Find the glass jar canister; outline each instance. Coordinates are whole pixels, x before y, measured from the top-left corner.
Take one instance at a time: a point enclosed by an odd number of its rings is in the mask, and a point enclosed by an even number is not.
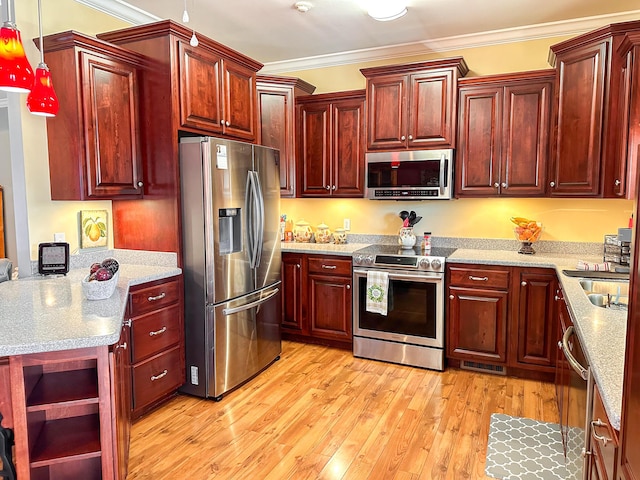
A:
[[[309,223],[303,220],[296,223],[294,230],[294,238],[296,242],[306,243],[310,242],[312,234],[312,230]]]
[[[315,234],[315,238],[317,243],[329,243],[331,240],[331,232],[327,224],[322,223],[317,226],[317,230]]]

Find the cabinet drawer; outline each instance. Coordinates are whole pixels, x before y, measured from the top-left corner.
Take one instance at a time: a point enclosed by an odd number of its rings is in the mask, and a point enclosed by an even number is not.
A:
[[[155,401],[164,395],[176,389],[184,383],[183,374],[183,360],[180,353],[180,347],[176,347],[166,352],[151,358],[133,367],[133,399],[134,409],[138,409]]]
[[[151,286],[130,292],[129,298],[130,306],[130,316],[137,316],[166,306],[178,301],[180,297],[180,283],[178,279],[174,279],[160,284]]]
[[[591,425],[591,443],[596,452],[594,461],[599,462],[600,477],[612,480],[616,480],[616,467],[618,447],[617,431],[611,426],[602,401],[598,388],[594,387],[593,415],[592,415],[593,421]]]
[[[174,305],[167,308],[161,309],[133,319],[131,328],[132,332],[132,362],[136,363],[147,357],[166,349],[170,346],[179,342],[182,328],[181,315],[179,305]]]
[[[351,260],[320,257],[308,256],[308,269],[309,273],[315,273],[351,276]]]
[[[457,286],[488,288],[508,288],[510,276],[510,269],[468,268],[455,266],[450,266],[450,277],[449,284]]]

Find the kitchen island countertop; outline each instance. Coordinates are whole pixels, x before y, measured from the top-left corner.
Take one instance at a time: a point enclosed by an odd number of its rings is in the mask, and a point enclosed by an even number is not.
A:
[[[131,286],[182,274],[180,268],[169,266],[155,266],[121,263],[118,283],[114,294],[106,300],[91,301],[84,298],[81,281],[88,273],[88,268],[77,268],[70,270],[66,276],[33,276],[0,284],[0,356],[5,356],[55,351],[114,344],[118,341],[127,304],[128,291]]]
[[[562,273],[562,270],[575,270],[578,260],[597,263],[602,261],[602,257],[594,257],[551,253],[528,255],[523,255],[513,251],[459,249],[447,259],[447,263],[469,263],[529,267],[551,268],[555,269],[577,333],[583,346],[595,380],[600,390],[605,408],[612,426],[619,431],[621,414],[626,338],[626,326],[627,312],[602,308],[591,304],[579,283],[581,277],[570,277]]]

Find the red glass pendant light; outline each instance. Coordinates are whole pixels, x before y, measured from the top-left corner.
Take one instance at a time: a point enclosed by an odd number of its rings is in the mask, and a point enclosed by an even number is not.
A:
[[[39,32],[39,39],[40,61],[37,67],[34,81],[30,92],[27,98],[27,106],[29,111],[33,114],[49,117],[53,117],[58,113],[59,107],[59,102],[52,83],[50,71],[44,61],[41,10],[41,0],[38,0]]]
[[[26,57],[20,33],[15,24],[11,21],[5,21],[0,29],[0,90],[23,93],[29,92],[33,84],[34,78],[34,72]]]

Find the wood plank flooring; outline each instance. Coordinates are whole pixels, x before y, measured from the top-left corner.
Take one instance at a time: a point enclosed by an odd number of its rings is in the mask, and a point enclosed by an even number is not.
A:
[[[385,479],[409,480],[428,479],[484,479],[485,458],[490,415],[497,412],[556,423],[558,415],[553,384],[452,369],[439,372],[355,358],[349,351],[284,341],[281,359],[243,387],[227,395],[219,402],[180,395],[133,424],[128,479],[190,479],[257,479],[262,480],[311,479],[344,480]]]

